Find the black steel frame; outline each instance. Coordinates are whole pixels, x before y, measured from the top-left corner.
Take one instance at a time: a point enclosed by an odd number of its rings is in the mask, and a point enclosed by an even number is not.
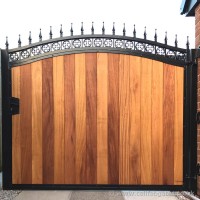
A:
[[[71,190],[84,189],[84,190],[91,189],[116,189],[131,190],[135,189],[144,190],[184,190],[196,192],[196,172],[197,154],[196,149],[197,144],[196,123],[195,117],[196,113],[196,95],[197,83],[196,79],[197,75],[197,67],[194,55],[195,51],[188,48],[184,49],[170,46],[166,44],[162,44],[155,41],[150,41],[145,39],[133,38],[124,36],[106,35],[82,35],[76,36],[66,37],[48,40],[11,50],[1,50],[2,80],[2,107],[3,113],[2,120],[3,142],[3,189],[67,189]],[[139,56],[161,61],[167,63],[180,66],[184,68],[184,144],[183,171],[184,183],[182,186],[174,185],[106,185],[68,185],[58,184],[54,185],[44,184],[12,184],[12,123],[11,98],[11,67],[22,65],[26,63],[30,63],[34,61],[54,56],[83,52],[102,52],[126,54]],[[87,46],[83,45],[85,39],[90,39],[92,46]],[[107,47],[105,46],[105,42],[107,39],[111,40],[112,45]],[[82,46],[75,47],[73,42],[79,40]],[[63,45],[66,41],[70,42],[70,48],[64,48]],[[100,46],[95,46],[95,38],[102,42]],[[119,40],[123,43],[122,47],[118,47],[115,42]],[[127,41],[131,42],[131,48],[126,48],[126,43]],[[59,45],[59,48],[54,48],[53,44]],[[138,48],[136,44],[137,44],[143,48]],[[45,48],[47,48],[48,52],[44,52]],[[35,53],[37,49],[38,54],[34,54]]]

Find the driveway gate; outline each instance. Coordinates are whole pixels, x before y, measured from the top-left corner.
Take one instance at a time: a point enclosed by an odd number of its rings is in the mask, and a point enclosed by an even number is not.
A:
[[[52,31],[49,40],[42,41],[42,35],[40,34],[38,43],[32,44],[29,36],[29,45],[21,48],[21,39],[17,49],[9,49],[1,50],[2,75],[3,87],[3,189],[139,189],[196,190],[196,129],[195,125],[196,99],[196,68],[193,51],[189,50],[189,43],[186,49],[178,48],[176,39],[174,47],[167,45],[167,37],[164,44],[157,42],[157,37],[155,33],[155,41],[148,41],[144,32],[144,39],[137,38],[135,29],[133,37],[126,37],[124,27],[123,36],[116,36],[114,26],[112,35],[105,35],[104,25],[100,35],[94,34],[93,26],[91,35],[84,35],[82,26],[80,36],[73,36],[73,29],[70,37],[63,37],[62,29],[60,38],[52,39]]]

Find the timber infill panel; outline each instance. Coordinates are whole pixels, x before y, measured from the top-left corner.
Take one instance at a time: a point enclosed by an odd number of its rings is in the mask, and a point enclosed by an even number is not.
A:
[[[52,57],[11,69],[12,77],[12,96],[20,98],[20,113],[12,117],[13,124],[12,129],[12,163],[12,184],[104,184],[127,185],[183,185],[183,124],[184,68],[145,58],[129,55],[106,53],[82,53]]]

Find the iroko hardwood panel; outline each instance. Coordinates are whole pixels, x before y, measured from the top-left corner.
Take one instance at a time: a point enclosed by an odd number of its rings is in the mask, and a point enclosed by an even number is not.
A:
[[[109,54],[108,57],[108,144],[109,142],[108,149],[108,184],[119,184],[119,55],[115,54]]]
[[[119,76],[119,127],[119,177],[119,184],[129,184],[129,134],[129,90],[130,86],[129,84],[130,64],[130,56],[126,55],[120,55]]]
[[[89,53],[85,55],[86,73],[86,130],[87,134],[86,138],[87,142],[86,159],[86,182],[92,184],[96,184],[97,180],[97,57],[96,53]]]
[[[86,77],[85,58],[85,54],[76,54],[75,57],[75,96],[76,116],[76,184],[84,184],[86,181],[86,141],[87,143],[86,134]]]
[[[137,184],[141,184],[141,158],[140,154],[141,150],[141,141],[140,137],[141,127],[141,97],[141,58],[139,57],[130,56],[130,75],[129,82],[130,80],[129,101],[130,101],[129,108],[130,108],[129,113],[130,130],[129,143],[130,144],[129,149],[129,175],[130,175],[129,179],[129,183],[137,185]]]
[[[65,162],[65,183],[68,184],[75,184],[76,182],[76,176],[75,178],[76,172],[76,162],[75,164],[76,158],[76,140],[75,117],[75,56],[73,55],[66,55],[64,58],[65,67],[64,70],[64,77],[65,77],[64,81],[65,93],[64,91],[65,105]]]
[[[151,160],[152,162],[151,151],[151,138],[152,140],[151,134],[152,130],[151,132],[152,119],[151,112],[152,92],[152,86],[151,88],[152,82],[152,60],[151,60],[144,58],[142,59],[141,72],[142,76],[141,77],[141,133],[140,131],[141,137],[141,155],[140,153],[141,159],[141,184],[151,184],[152,178],[152,165]]]
[[[97,56],[97,184],[107,184],[108,182],[108,125],[107,127],[108,121],[108,70],[108,55],[105,53],[98,53]]]
[[[55,146],[54,153],[54,183],[61,184],[65,182],[65,175],[64,177],[65,169],[65,165],[64,167],[65,161],[65,142],[64,121],[64,60],[63,56],[58,56],[60,57],[54,57],[53,60],[53,82],[54,112],[54,148]]]
[[[179,67],[170,65],[144,58],[128,55],[104,53],[82,53],[49,58],[19,67],[12,68],[12,95],[20,98],[20,114],[13,116],[13,134],[12,145],[13,155],[12,182],[18,184],[94,184],[169,185],[183,185],[183,91],[184,69]]]
[[[32,81],[31,69],[31,65],[29,64],[21,67],[20,68],[20,127],[21,133],[20,131],[21,143],[20,141],[21,147],[21,182],[25,184],[31,184],[32,182],[32,86],[31,79]]]
[[[20,115],[14,115],[12,119],[12,156],[12,163],[14,167],[12,169],[12,182],[15,184],[20,184],[21,182],[21,138],[20,119]],[[18,98],[20,98],[20,67],[17,67],[12,70],[12,96]]]
[[[182,168],[183,162],[183,101],[184,81],[184,69],[179,67],[176,67],[175,70],[175,107],[174,134],[174,184],[178,185],[182,185],[183,183],[183,166]]]
[[[32,80],[32,183],[35,184],[40,184],[43,182],[42,165],[42,61],[38,61],[31,64],[31,68],[32,76],[31,74]]]
[[[151,141],[152,147],[151,146],[152,154],[151,152],[152,163],[152,184],[162,184],[163,182],[163,63],[155,61],[153,61],[152,72],[152,106],[151,110],[152,114],[152,128],[151,126],[152,132],[151,137],[152,143]]]
[[[46,184],[53,184],[54,182],[54,113],[53,82],[53,60],[54,59],[50,58],[42,61],[42,127],[43,131],[42,136],[42,147],[43,167],[43,183]]]
[[[173,185],[174,183],[174,129],[175,109],[175,93],[174,95],[175,89],[175,67],[165,64],[164,65],[164,81],[163,88],[164,92],[163,99],[163,119],[164,117],[163,124],[163,183],[167,185]]]

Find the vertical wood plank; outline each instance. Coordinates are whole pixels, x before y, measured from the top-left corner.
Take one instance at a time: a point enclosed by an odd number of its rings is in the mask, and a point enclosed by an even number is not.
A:
[[[175,73],[174,71],[175,67],[167,64],[164,64],[164,89],[163,110],[163,118],[164,116],[163,125],[163,184],[170,185],[174,184],[174,133],[175,105],[174,107],[175,96],[174,92],[175,88]]]
[[[141,130],[141,184],[151,184],[152,175],[151,171],[151,108],[151,98],[152,94],[151,94],[152,64],[152,60],[144,58],[142,59],[141,74],[142,74],[141,79]]]
[[[119,55],[115,54],[108,54],[108,183],[111,184],[118,184],[119,182]]]
[[[21,183],[24,184],[31,184],[32,182],[32,86],[31,82],[32,78],[31,71],[31,66],[32,65],[28,64],[21,67],[20,68],[20,119],[21,139],[21,179],[22,179]]]
[[[108,73],[108,54],[106,53],[98,53],[97,56],[97,184],[107,184],[108,182],[108,104]]]
[[[20,124],[20,115],[15,115],[13,116],[12,117],[12,183],[15,184],[20,184],[21,182],[21,145],[20,141],[21,137]],[[12,68],[11,73],[12,71],[12,96],[20,99],[20,67],[14,67],[16,68]]]
[[[175,67],[175,115],[174,134],[174,184],[177,185],[182,185],[183,183],[183,101],[184,97],[183,95],[184,81],[184,69],[180,67]]]
[[[97,182],[97,130],[97,54],[95,53],[87,53],[85,57],[86,65],[86,130],[87,134],[86,139],[87,148],[86,153],[86,166],[87,164],[86,173],[86,178],[87,184],[96,184]]]
[[[161,185],[163,182],[163,130],[163,62],[153,61],[152,74],[152,136],[152,150],[152,184],[156,185],[157,184]]]
[[[76,54],[75,57],[75,96],[76,116],[76,184],[86,183],[85,179],[86,169],[86,79],[85,58],[85,54]]]
[[[76,182],[76,167],[75,163],[76,155],[76,145],[75,114],[75,55],[73,54],[71,55],[66,55],[64,58],[64,67],[65,65],[64,71],[65,81],[64,79],[65,85],[65,94],[64,92],[65,98],[65,184],[75,184]]]
[[[130,168],[129,172],[130,176],[129,181],[130,184],[141,184],[141,169],[140,142],[141,122],[140,118],[141,112],[141,105],[140,101],[141,91],[141,58],[139,57],[130,56],[130,107],[129,105],[130,111],[129,110],[130,120],[130,143],[130,150],[129,148],[130,155],[130,159],[129,168]]]
[[[43,178],[42,171],[42,61],[38,61],[31,64],[32,76],[32,183],[35,184],[41,184],[43,180],[41,179]]]
[[[42,137],[43,165],[43,183],[46,184],[53,184],[54,182],[54,111],[53,90],[53,58],[48,58],[50,59],[44,59],[42,62],[42,130]]]
[[[119,71],[119,120],[119,184],[129,184],[129,75],[130,71],[129,70],[130,60],[128,55],[125,55],[121,54],[120,56]]]
[[[64,169],[65,171],[64,164],[65,155],[64,152],[65,152],[64,147],[65,140],[64,131],[64,60],[63,56],[58,56],[60,57],[54,57],[53,60],[53,83],[54,103],[54,153],[54,183],[60,184],[64,183],[65,176],[64,175]]]

